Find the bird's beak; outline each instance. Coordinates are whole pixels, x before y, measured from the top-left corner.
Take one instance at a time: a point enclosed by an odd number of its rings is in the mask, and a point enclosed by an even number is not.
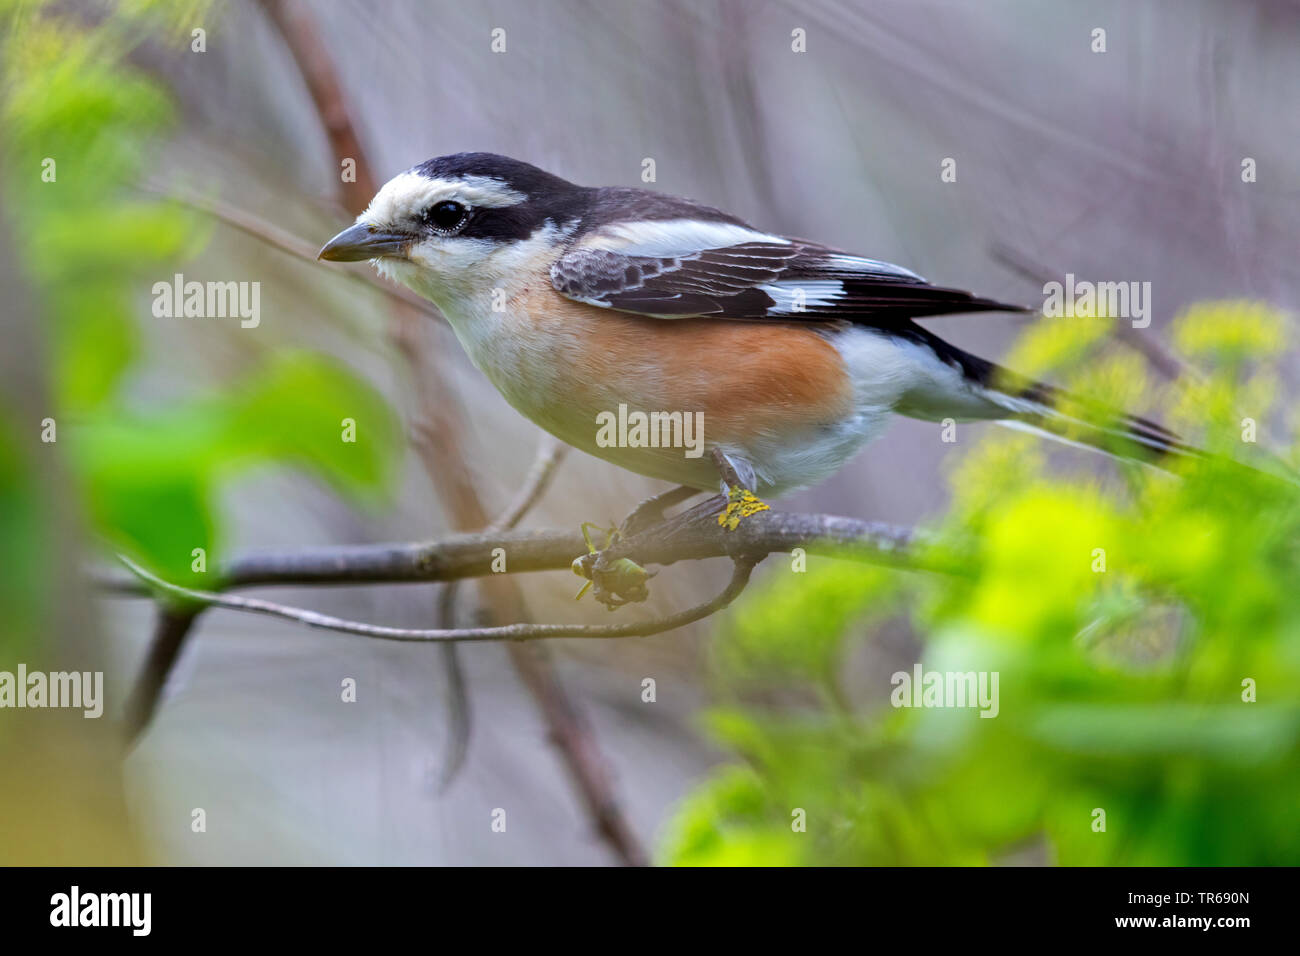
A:
[[[326,243],[318,254],[318,260],[343,261],[357,261],[373,259],[385,256],[404,256],[408,245],[414,240],[412,236],[386,232],[364,223],[359,223],[342,231]]]

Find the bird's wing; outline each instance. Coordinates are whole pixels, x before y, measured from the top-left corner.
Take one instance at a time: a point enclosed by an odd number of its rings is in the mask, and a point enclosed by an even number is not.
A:
[[[551,267],[552,284],[559,293],[578,301],[623,312],[668,319],[699,317],[849,322],[885,326],[922,316],[981,311],[1025,311],[1020,307],[972,296],[967,292],[933,286],[916,274],[886,262],[854,256],[808,242],[763,233],[735,222],[682,219],[627,221],[598,228],[579,239]]]

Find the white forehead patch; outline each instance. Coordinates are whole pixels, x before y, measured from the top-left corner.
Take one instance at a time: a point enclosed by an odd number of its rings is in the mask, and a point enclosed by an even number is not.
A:
[[[491,177],[473,176],[455,179],[432,179],[413,171],[406,171],[392,178],[379,191],[357,221],[384,226],[391,226],[417,217],[437,201],[454,200],[471,207],[504,207],[518,204],[526,199],[525,195],[514,190],[500,180]]]

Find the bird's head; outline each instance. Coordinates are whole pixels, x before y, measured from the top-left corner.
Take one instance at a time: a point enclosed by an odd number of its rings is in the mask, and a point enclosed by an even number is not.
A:
[[[523,162],[490,153],[462,153],[432,159],[394,177],[381,188],[354,225],[336,235],[321,250],[318,258],[336,261],[372,260],[381,272],[440,304],[492,288],[520,270],[520,258],[551,253],[579,217],[586,190]]]

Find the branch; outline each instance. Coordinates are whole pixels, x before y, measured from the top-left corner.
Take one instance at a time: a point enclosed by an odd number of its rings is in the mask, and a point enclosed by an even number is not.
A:
[[[147,184],[140,187],[143,191],[209,216],[218,221],[292,257],[315,266],[322,266],[317,257],[318,247],[282,229],[251,213],[216,198],[205,198],[174,187],[163,188]],[[438,320],[442,319],[441,313],[431,304],[403,287],[389,283],[372,270],[339,269],[331,266],[330,274],[343,277],[366,286],[402,304],[416,309]]]
[[[467,755],[472,718],[467,685],[455,643],[447,642],[439,646],[444,658],[444,669],[448,682],[448,708],[451,746],[441,779],[441,789],[445,791],[456,777]],[[508,530],[516,526],[545,492],[558,466],[565,456],[568,447],[544,432],[533,464],[518,495],[488,529],[492,531]],[[437,603],[439,628],[446,629],[453,628],[459,583],[451,580],[442,586]]]
[[[456,779],[468,755],[473,716],[465,670],[455,643],[447,642],[438,644],[447,683],[446,708],[448,723],[448,749],[441,773],[439,790],[444,793]],[[438,586],[436,605],[437,623],[441,629],[452,629],[455,624],[457,596],[457,582],[449,582]]]
[[[509,573],[566,569],[587,550],[580,531],[552,530],[483,532],[456,535],[434,542],[340,546],[254,553],[234,558],[218,573],[222,590],[259,586],[309,586],[450,581],[491,575],[495,549],[503,549]],[[962,573],[958,562],[919,547],[928,541],[922,533],[906,527],[830,515],[765,511],[745,519],[736,531],[725,531],[699,507],[618,542],[604,553],[612,560],[628,557],[640,564],[671,564],[679,561],[739,555],[758,557],[800,548],[811,554],[907,568]],[[141,585],[118,578],[98,581],[102,591],[137,595],[147,592]]]
[[[542,433],[542,438],[534,462],[524,480],[524,484],[515,498],[501,515],[489,525],[487,531],[496,533],[513,529],[540,498],[548,487],[556,469],[566,455],[569,447],[547,433]]]
[[[191,605],[179,606],[166,602],[159,602],[155,610],[155,626],[143,669],[134,686],[127,704],[125,720],[128,740],[134,740],[151,720],[167,678],[178,656],[193,622],[203,608]]]
[[[356,215],[363,211],[377,190],[378,185],[355,127],[332,60],[317,29],[311,12],[302,4],[281,0],[263,0],[263,5],[285,42],[308,91],[337,161],[349,158],[355,160],[355,178],[350,189],[342,189],[342,199],[351,213]]]
[[[464,423],[445,371],[443,354],[428,355],[419,346],[425,311],[394,302],[391,338],[409,367],[421,418],[415,431],[425,438],[416,446],[443,510],[458,531],[487,527],[490,521],[464,454]],[[623,814],[591,728],[562,685],[554,667],[540,645],[511,644],[508,651],[513,667],[537,703],[600,834],[627,865],[644,865],[646,856]],[[365,208],[377,187],[377,179],[365,154],[341,88],[339,76],[305,5],[289,0],[263,0],[302,76],[325,129],[336,163],[348,157],[355,159],[356,180],[341,199],[354,214]],[[487,600],[484,609],[491,619],[518,620],[526,614],[521,593],[509,577],[486,581],[482,591]],[[455,645],[444,645],[444,656],[454,653]]]
[[[126,557],[119,555],[119,560],[134,574],[153,588],[182,601],[256,613],[292,620],[307,626],[379,639],[409,642],[453,642],[523,640],[550,638],[617,638],[647,636],[678,628],[702,619],[729,605],[746,586],[757,560],[745,557],[735,557],[732,577],[726,588],[711,600],[677,613],[643,622],[608,625],[555,625],[519,623],[501,626],[457,629],[408,629],[361,623],[264,600],[190,589],[164,581]]]

